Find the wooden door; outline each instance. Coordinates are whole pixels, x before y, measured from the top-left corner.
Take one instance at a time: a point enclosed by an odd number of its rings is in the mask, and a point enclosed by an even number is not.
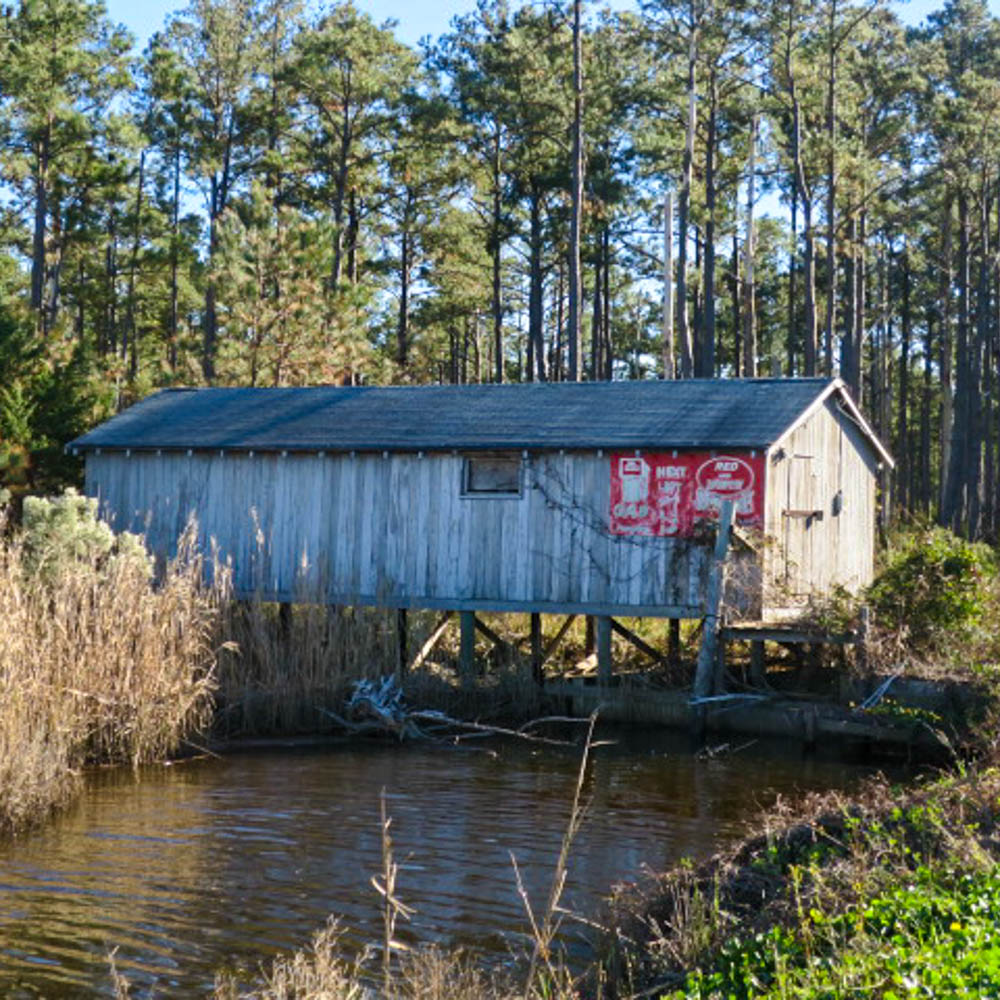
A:
[[[814,525],[824,514],[818,509],[815,460],[811,455],[793,454],[788,471],[786,503],[782,513],[784,542],[785,588],[791,598],[799,600],[807,598],[811,594],[815,567]]]

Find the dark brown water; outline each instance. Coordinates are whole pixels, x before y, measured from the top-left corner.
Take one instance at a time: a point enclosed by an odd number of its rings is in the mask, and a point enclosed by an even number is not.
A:
[[[573,751],[493,743],[496,754],[426,747],[343,745],[305,752],[257,752],[146,770],[138,777],[116,771],[95,776],[78,808],[19,844],[0,846],[0,996],[105,996],[109,990],[106,954],[117,947],[117,964],[134,984],[133,996],[202,996],[221,966],[253,967],[275,953],[303,946],[332,912],[341,916],[351,943],[379,938],[377,897],[369,881],[380,865],[379,791],[386,789],[400,871],[398,892],[417,912],[404,934],[411,940],[458,943],[498,957],[518,948],[527,924],[510,863],[514,853],[532,899],[541,908],[567,817],[579,757]],[[690,755],[686,742],[658,732],[618,733],[618,744],[596,749],[588,818],[573,850],[566,904],[593,915],[613,882],[640,877],[643,866],[662,868],[685,856],[703,857],[732,837],[758,808],[806,789],[853,787],[868,770],[759,744],[733,755],[706,760]]]

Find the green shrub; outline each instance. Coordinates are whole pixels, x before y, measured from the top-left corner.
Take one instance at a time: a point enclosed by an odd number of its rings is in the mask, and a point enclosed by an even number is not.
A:
[[[144,567],[147,577],[151,577],[153,565],[140,536],[127,532],[115,534],[109,526],[98,518],[96,500],[79,494],[71,488],[55,498],[25,497],[23,511],[23,562],[26,570],[46,580],[54,580],[75,566],[91,566],[111,560],[122,560]]]
[[[912,643],[926,646],[946,634],[967,633],[982,622],[992,600],[992,586],[996,573],[995,557],[988,546],[965,541],[944,528],[928,528],[906,536],[903,542],[890,552],[886,564],[869,589],[868,598],[882,627],[906,632]]]

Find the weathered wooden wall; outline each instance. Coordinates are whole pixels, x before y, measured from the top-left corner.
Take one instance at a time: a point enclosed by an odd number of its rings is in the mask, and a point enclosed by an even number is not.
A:
[[[803,603],[809,596],[830,591],[837,584],[854,593],[872,579],[876,514],[877,455],[858,427],[836,404],[836,397],[830,397],[769,450],[765,524],[765,534],[769,540],[765,556],[765,607],[778,608]],[[817,516],[803,516],[806,511],[817,511]],[[840,492],[839,510],[834,500]]]
[[[520,498],[465,497],[461,493],[462,456],[451,454],[319,454],[138,452],[104,451],[87,456],[87,489],[118,528],[144,530],[154,551],[171,552],[190,515],[197,516],[202,543],[214,540],[222,556],[232,559],[238,592],[280,600],[309,599],[344,604],[697,617],[701,612],[709,557],[705,546],[681,540],[608,534],[609,456],[579,452],[532,454],[524,462],[524,487]]]

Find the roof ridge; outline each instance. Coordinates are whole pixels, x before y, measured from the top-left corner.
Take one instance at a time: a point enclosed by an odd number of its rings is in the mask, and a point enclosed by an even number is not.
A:
[[[399,384],[346,386],[321,384],[298,386],[174,386],[160,388],[150,396],[178,392],[241,392],[286,393],[316,391],[363,390],[431,390],[437,389],[460,390],[513,390],[582,387],[623,387],[702,384],[711,383],[728,386],[770,383],[791,385],[808,383],[827,384],[836,380],[833,376],[756,376],[752,377],[696,377],[685,379],[623,379],[605,380],[508,382]]]

